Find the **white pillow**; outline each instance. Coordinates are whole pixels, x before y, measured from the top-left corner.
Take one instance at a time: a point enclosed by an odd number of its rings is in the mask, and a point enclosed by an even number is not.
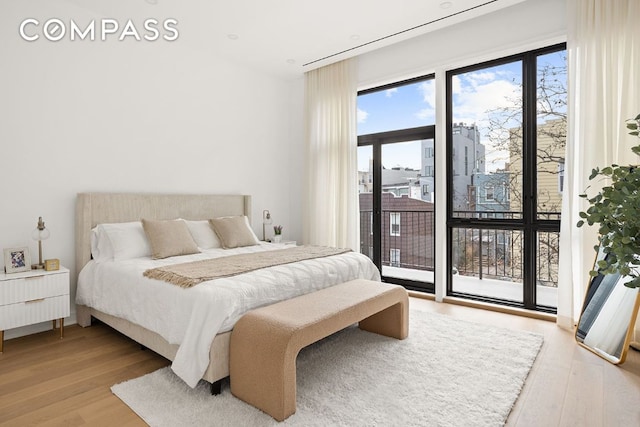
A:
[[[93,260],[100,262],[113,259],[113,250],[110,242],[106,236],[100,239],[101,234],[98,229],[98,227],[96,227],[91,230],[91,252]]]
[[[133,222],[105,224],[101,224],[95,227],[92,231],[92,252],[94,260],[98,261],[121,260],[151,256],[151,248],[148,240],[140,221]]]
[[[208,220],[184,220],[191,234],[197,245],[201,250],[221,247],[221,243]]]

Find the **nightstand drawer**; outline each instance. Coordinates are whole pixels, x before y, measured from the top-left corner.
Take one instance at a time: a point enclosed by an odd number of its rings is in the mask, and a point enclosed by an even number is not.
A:
[[[4,330],[42,322],[50,320],[68,317],[70,313],[70,304],[69,295],[64,295],[47,298],[43,298],[1,306],[0,307],[0,330]]]
[[[68,275],[65,271],[58,274],[54,274],[42,275],[12,279],[0,281],[0,306],[10,304],[36,299],[45,298],[69,294]]]

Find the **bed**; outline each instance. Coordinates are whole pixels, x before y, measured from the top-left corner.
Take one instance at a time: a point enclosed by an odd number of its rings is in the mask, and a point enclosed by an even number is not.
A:
[[[228,250],[215,248],[191,255],[171,257],[158,261],[143,257],[125,261],[100,263],[92,258],[92,232],[99,224],[115,224],[139,221],[143,218],[155,220],[173,220],[178,218],[194,222],[220,217],[251,216],[251,197],[244,195],[184,195],[115,193],[81,193],[77,195],[76,212],[76,264],[79,280],[76,300],[78,322],[82,327],[90,326],[92,316],[173,362],[172,369],[192,387],[201,379],[212,383],[212,392],[219,390],[220,380],[229,375],[229,343],[233,323],[246,311],[349,280],[361,278],[380,281],[379,272],[366,256],[353,252],[245,273],[233,277],[204,282],[187,290],[160,280],[142,277],[142,271],[152,266],[177,264],[203,258],[272,250],[278,246],[261,242],[253,246]],[[214,289],[231,290],[224,298],[210,294]],[[221,305],[233,307],[233,314],[219,314]],[[268,292],[275,287],[286,289],[284,294],[276,296]],[[142,291],[148,288],[153,289],[153,293],[143,297]],[[304,274],[311,274],[322,274],[310,281]],[[215,309],[204,307],[204,300],[212,303]],[[225,298],[239,298],[232,305]],[[239,295],[251,295],[245,302]],[[295,280],[303,282],[291,287]]]

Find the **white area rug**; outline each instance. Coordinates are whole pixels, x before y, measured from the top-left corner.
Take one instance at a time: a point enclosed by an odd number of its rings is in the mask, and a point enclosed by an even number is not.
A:
[[[302,350],[297,358],[297,412],[281,424],[301,426],[500,426],[504,424],[544,340],[540,334],[503,329],[461,321],[442,315],[411,310],[409,338],[401,341],[350,328]],[[203,381],[194,389],[190,389],[167,367],[142,377],[113,386],[112,391],[151,426],[270,426],[279,424],[269,416],[231,395],[228,382],[223,383],[222,395],[210,396],[208,383]]]

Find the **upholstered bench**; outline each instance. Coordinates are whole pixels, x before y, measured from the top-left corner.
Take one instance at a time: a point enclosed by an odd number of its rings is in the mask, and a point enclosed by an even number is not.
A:
[[[280,422],[296,411],[296,357],[301,349],[346,327],[358,322],[360,329],[403,340],[408,334],[408,296],[404,287],[368,280],[354,280],[248,312],[235,324],[230,340],[230,382],[232,394],[267,413]]]

